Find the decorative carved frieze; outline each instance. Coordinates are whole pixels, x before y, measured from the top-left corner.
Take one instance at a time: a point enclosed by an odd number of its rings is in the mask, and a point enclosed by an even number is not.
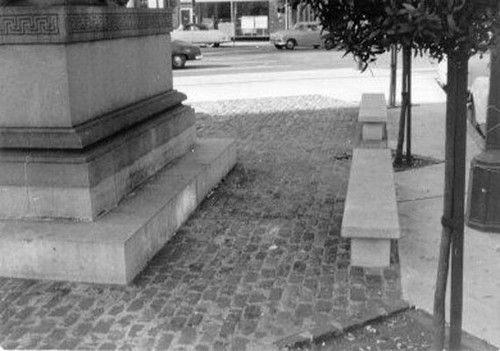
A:
[[[22,7],[0,7],[0,44],[27,44],[64,43],[112,39],[124,37],[163,34],[168,33],[172,27],[171,11],[162,9],[132,9],[101,7],[48,7],[44,8]]]
[[[0,25],[0,34],[3,35],[22,36],[33,35],[59,35],[59,28],[58,15],[56,14],[44,13],[46,14],[39,14],[27,15],[25,14],[1,16]]]

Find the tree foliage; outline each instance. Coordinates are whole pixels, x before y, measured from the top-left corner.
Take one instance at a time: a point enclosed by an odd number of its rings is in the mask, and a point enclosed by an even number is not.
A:
[[[411,47],[415,53],[422,54],[426,52],[435,59],[440,60],[446,55],[456,51],[460,43],[466,42],[470,48],[471,54],[485,51],[490,45],[492,26],[496,18],[496,12],[492,8],[473,0],[302,0],[310,5],[320,22],[340,49],[352,54],[366,65],[376,60],[378,55],[390,50],[391,44]]]

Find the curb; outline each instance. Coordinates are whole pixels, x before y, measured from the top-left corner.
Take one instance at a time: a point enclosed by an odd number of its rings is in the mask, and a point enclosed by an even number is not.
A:
[[[415,306],[410,305],[400,308],[390,312],[361,321],[355,323],[344,328],[330,331],[308,338],[306,338],[282,345],[278,341],[279,350],[310,350],[314,346],[322,343],[330,339],[342,336],[356,329],[362,328],[370,324],[375,323],[411,310],[415,310]],[[303,335],[305,333],[302,333],[297,336]]]

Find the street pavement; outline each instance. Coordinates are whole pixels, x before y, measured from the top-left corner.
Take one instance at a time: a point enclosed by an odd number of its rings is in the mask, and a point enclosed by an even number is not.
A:
[[[197,77],[174,77],[174,88],[185,93],[197,113],[197,132],[200,137],[234,137],[238,143],[238,162],[236,167],[209,196],[132,284],[126,287],[0,278],[0,346],[9,349],[232,350],[284,350],[304,340],[326,336],[409,307],[408,302],[428,310],[432,300],[436,257],[433,253],[440,233],[439,217],[442,209],[442,164],[399,173],[396,177],[403,237],[399,244],[400,262],[394,254],[389,268],[362,269],[349,266],[349,242],[340,237],[340,225],[349,172],[350,156],[357,139],[356,107],[363,92],[388,92],[388,70],[378,70],[362,73],[348,69],[299,71],[293,74],[275,73]],[[497,265],[500,236],[468,232],[467,247],[475,256],[467,271],[466,296],[477,297],[465,311],[464,324],[468,331],[493,343],[495,339],[485,332],[497,330],[499,286]],[[414,77],[414,147],[415,153],[442,159],[444,93],[434,84],[432,69],[421,69]]]
[[[412,305],[432,313],[441,229],[440,219],[443,211],[445,118],[445,105],[446,97],[435,81],[437,67],[421,68],[414,70],[412,94],[413,106],[413,152],[417,155],[433,158],[444,163],[396,173],[397,190],[402,238],[399,243],[403,292],[406,300]],[[201,87],[210,87],[209,91],[215,92],[221,83],[224,99],[238,98],[246,94],[253,96],[293,96],[309,92],[338,99],[355,105],[359,103],[361,92],[379,92],[387,94],[389,90],[389,71],[385,69],[373,69],[362,74],[352,69],[305,70],[292,76],[281,73],[267,74],[249,74],[238,81],[232,74],[200,82],[198,87],[191,78],[178,79],[181,87],[190,92],[189,99],[202,101],[207,97],[201,93]],[[500,348],[500,271],[497,267],[500,260],[500,234],[484,233],[465,227],[465,234],[463,329],[470,333]],[[467,139],[467,167],[464,171],[468,179],[470,162],[481,149],[473,130],[469,127]],[[399,109],[391,109],[390,113],[389,146],[394,149],[396,144]],[[248,89],[241,88],[244,81]]]

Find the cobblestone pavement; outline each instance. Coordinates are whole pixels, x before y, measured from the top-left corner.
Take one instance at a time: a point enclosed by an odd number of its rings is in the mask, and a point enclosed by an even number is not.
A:
[[[126,287],[0,278],[0,345],[6,349],[93,349],[157,350],[281,350],[302,340],[340,331],[344,328],[405,307],[401,297],[399,268],[395,255],[391,268],[370,270],[349,267],[349,242],[340,237],[340,225],[351,154],[356,134],[355,109],[330,98],[318,96],[293,97],[196,104],[198,137],[232,136],[238,140],[238,162],[236,167],[209,196],[169,243],[163,248],[132,284]]]

